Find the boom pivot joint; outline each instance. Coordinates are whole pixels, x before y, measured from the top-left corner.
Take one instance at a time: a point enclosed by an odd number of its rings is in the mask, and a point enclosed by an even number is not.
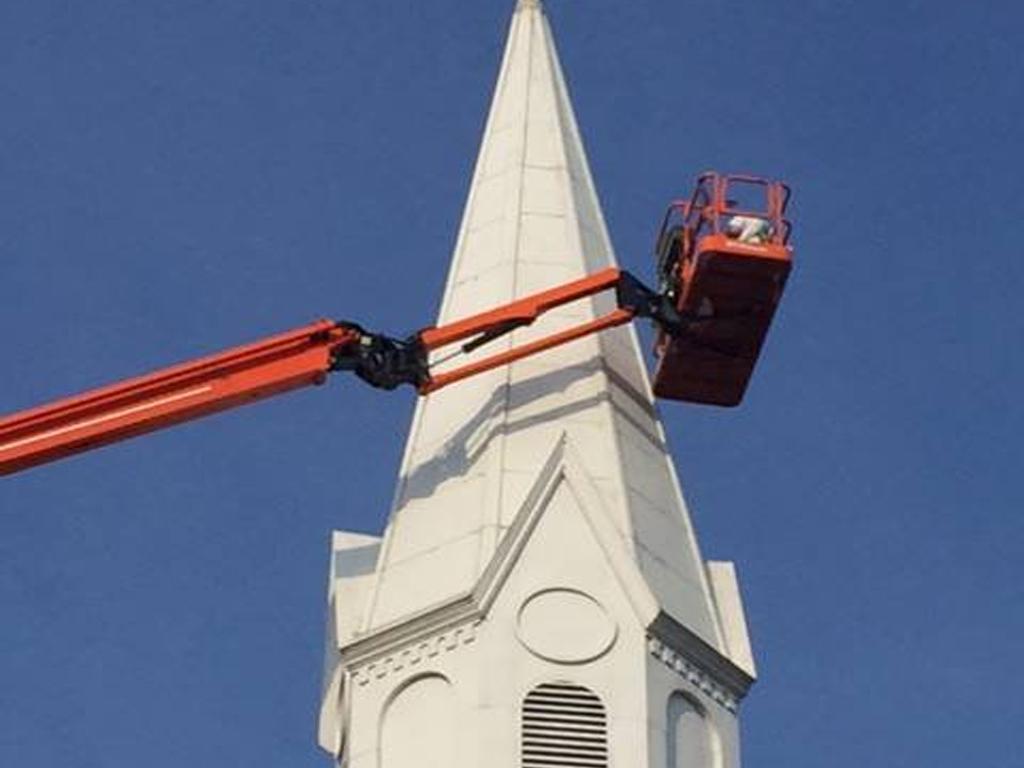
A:
[[[630,311],[634,316],[651,319],[658,329],[674,337],[684,332],[684,319],[671,298],[666,293],[653,290],[628,271],[622,271],[615,287],[617,304],[620,308]]]
[[[426,350],[417,335],[404,340],[396,339],[383,334],[367,332],[354,323],[339,322],[338,326],[356,334],[355,341],[332,348],[329,371],[351,371],[368,384],[379,389],[392,390],[403,384],[409,384],[418,389],[429,380]]]

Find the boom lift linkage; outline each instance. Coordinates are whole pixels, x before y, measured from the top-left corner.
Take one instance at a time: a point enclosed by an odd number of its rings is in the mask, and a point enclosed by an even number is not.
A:
[[[655,394],[671,399],[727,405],[739,403],[790,267],[789,224],[782,217],[788,195],[781,184],[748,176],[701,175],[692,198],[671,205],[657,242],[659,291],[651,290],[628,272],[613,267],[444,326],[426,328],[403,340],[365,331],[354,323],[322,320],[286,333],[18,413],[0,419],[0,475],[11,474],[61,458],[307,386],[323,384],[331,371],[351,371],[374,387],[390,390],[407,383],[425,395],[461,380],[641,317],[651,319],[657,328]],[[455,354],[468,353],[516,329],[529,325],[549,310],[614,288],[618,307],[595,319],[449,370],[432,372],[429,353],[461,343]],[[764,210],[741,210],[725,195],[730,183],[763,186],[768,204]],[[757,238],[742,237],[735,220],[760,233]]]

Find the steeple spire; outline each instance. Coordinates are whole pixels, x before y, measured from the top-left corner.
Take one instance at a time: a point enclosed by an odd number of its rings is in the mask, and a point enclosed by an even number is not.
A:
[[[620,535],[666,611],[714,647],[723,644],[704,569],[666,447],[634,331],[627,327],[509,366],[421,399],[414,417],[373,587],[360,630],[369,631],[472,589],[524,501],[544,461],[563,433],[574,443],[600,487]],[[441,306],[439,322],[448,322],[616,263],[548,22],[538,1],[520,0],[514,15]],[[590,318],[607,305],[584,302],[484,349],[481,354],[496,352],[500,345],[519,344],[570,320]]]
[[[658,418],[634,329],[621,327],[476,376],[418,400],[384,537],[336,533],[333,545],[327,678],[320,719],[320,744],[351,768],[558,764],[671,765],[675,768],[738,768],[736,708],[752,681],[753,668],[732,565],[703,563]],[[537,0],[518,0],[442,299],[438,324],[450,322],[616,264],[547,19]],[[604,313],[614,300],[610,295],[569,305],[488,345],[477,354],[488,355]],[[543,716],[550,706],[570,719]]]

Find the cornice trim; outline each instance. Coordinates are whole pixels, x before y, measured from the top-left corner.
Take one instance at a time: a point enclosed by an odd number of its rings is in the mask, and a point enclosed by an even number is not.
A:
[[[661,611],[648,628],[649,649],[652,654],[692,682],[695,674],[699,687],[710,692],[720,689],[718,693],[711,693],[712,697],[734,712],[739,702],[746,696],[755,679],[696,634],[665,613]]]

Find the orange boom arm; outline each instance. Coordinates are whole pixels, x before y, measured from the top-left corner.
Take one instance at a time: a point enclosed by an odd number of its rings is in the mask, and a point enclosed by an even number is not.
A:
[[[425,395],[451,383],[632,319],[637,308],[621,306],[603,317],[432,377],[427,361],[428,352],[469,339],[460,350],[466,353],[508,332],[531,323],[548,310],[608,289],[636,283],[624,273],[612,268],[445,326],[427,328],[404,342],[364,331],[354,324],[323,320],[273,337],[25,411],[0,419],[0,475],[10,474],[51,461],[303,387],[322,384],[330,371],[351,370],[374,386],[389,389],[408,382]]]
[[[332,346],[351,344],[358,334],[328,321],[320,321],[306,327],[92,391],[0,419],[0,474],[9,474],[64,457],[228,409],[325,380]]]

